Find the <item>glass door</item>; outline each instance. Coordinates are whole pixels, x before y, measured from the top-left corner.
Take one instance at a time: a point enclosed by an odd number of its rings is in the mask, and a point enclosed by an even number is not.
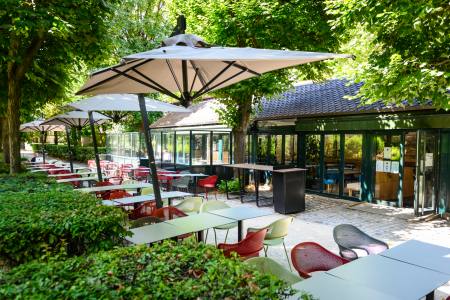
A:
[[[340,173],[340,135],[336,134],[325,134],[324,137],[324,175],[323,183],[324,187],[324,192],[332,194],[339,194],[340,178],[341,178]]]
[[[437,180],[436,176],[437,165],[438,133],[434,131],[422,131],[418,130],[418,149],[417,184],[417,190],[415,202],[415,213],[421,215],[428,213],[434,213],[436,210],[436,196],[437,186],[436,188]]]

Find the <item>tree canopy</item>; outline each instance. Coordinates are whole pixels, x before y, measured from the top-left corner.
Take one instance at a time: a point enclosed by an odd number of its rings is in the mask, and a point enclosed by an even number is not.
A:
[[[346,75],[357,81],[364,81],[364,85],[357,96],[361,96],[364,103],[369,103],[380,100],[390,103],[401,103],[406,100],[410,102],[417,101],[425,103],[431,100],[435,107],[449,109],[450,105],[449,81],[450,77],[450,2],[443,0],[427,1],[423,0],[415,1],[394,1],[382,0],[378,1],[364,0],[328,0],[327,5],[333,29],[346,46],[358,51],[368,59],[359,61],[354,68],[347,68]],[[361,49],[361,42],[366,48]]]

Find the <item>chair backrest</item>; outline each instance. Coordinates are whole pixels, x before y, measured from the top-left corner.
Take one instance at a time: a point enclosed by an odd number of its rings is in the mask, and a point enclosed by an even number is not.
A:
[[[268,229],[265,239],[272,239],[281,238],[287,236],[288,232],[289,225],[293,222],[293,217],[285,217],[283,218],[278,220],[272,223],[267,227]]]
[[[238,243],[238,246],[235,251],[236,252],[241,256],[246,257],[251,257],[258,256],[259,252],[263,249],[264,245],[263,243],[267,232],[267,228],[265,228],[255,232],[248,232],[245,238]]]
[[[139,219],[130,220],[129,225],[130,223],[130,229],[144,226],[162,222],[160,219],[154,217],[148,216],[147,217],[137,218]]]
[[[146,188],[142,188],[141,191],[141,195],[146,195],[153,194],[154,192],[154,191],[153,187],[144,187]]]
[[[218,176],[216,175],[211,175],[213,176],[209,176],[203,179],[199,179],[198,181],[198,185],[201,186],[206,184],[209,185],[215,185],[218,179]]]
[[[186,213],[195,213],[199,212],[201,206],[203,201],[203,197],[186,197],[178,204],[175,207],[182,211]]]
[[[88,168],[94,168],[96,167],[96,163],[95,160],[88,160],[87,162]]]
[[[109,186],[113,185],[111,182],[107,181],[100,181],[102,182],[98,182],[94,185],[97,187],[105,186]]]
[[[132,195],[128,193],[124,190],[114,190],[110,192],[107,199],[104,200],[106,200],[121,199],[119,198],[131,197]]]
[[[140,205],[129,214],[129,218],[130,220],[134,220],[145,217],[151,217],[153,213],[156,209],[156,203],[153,201],[147,201],[149,202],[145,202]]]
[[[292,249],[291,254],[292,263],[294,267],[302,278],[307,278],[311,277],[310,273],[317,271],[327,271],[334,268],[343,265],[349,261],[335,254],[316,243],[312,242],[304,242],[298,244]]]
[[[180,186],[188,186],[191,180],[192,179],[188,176],[185,176],[177,178],[172,181],[172,185],[173,187]]]
[[[152,215],[151,216],[158,218],[162,220],[169,220],[181,217],[184,217],[188,215],[175,207],[167,206],[165,207],[159,208],[153,211]]]
[[[200,212],[206,212],[225,208],[229,208],[229,207],[225,202],[217,200],[211,200],[202,204],[200,208]]]
[[[269,274],[274,276],[283,281],[288,285],[292,285],[302,280],[302,278],[296,275],[285,268],[280,264],[274,260],[270,258],[266,257],[254,257],[245,261],[244,263],[250,266],[255,269],[259,272],[263,274]]]
[[[148,168],[142,167],[138,167],[138,168],[134,170],[134,176],[137,177],[144,177],[149,175],[150,174],[150,170],[149,172]]]

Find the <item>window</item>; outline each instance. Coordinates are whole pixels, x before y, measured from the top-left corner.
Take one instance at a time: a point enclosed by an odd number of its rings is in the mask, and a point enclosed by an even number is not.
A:
[[[352,197],[361,198],[361,174],[362,152],[362,142],[363,138],[362,134],[345,134],[344,161],[344,195]]]
[[[209,165],[210,163],[209,143],[210,137],[210,133],[208,132],[193,132],[192,151],[192,165]]]
[[[190,143],[190,137],[189,132],[177,132],[176,135],[176,163],[179,164],[185,165],[189,165]]]
[[[229,159],[230,157],[229,153],[230,145],[230,137],[229,133],[213,133],[213,147],[212,151],[213,159],[213,164],[225,164],[229,163]]]
[[[306,157],[305,157],[307,173],[306,180],[306,188],[314,190],[320,190],[320,184],[321,186],[320,177],[320,142],[321,138],[320,135],[306,135]]]

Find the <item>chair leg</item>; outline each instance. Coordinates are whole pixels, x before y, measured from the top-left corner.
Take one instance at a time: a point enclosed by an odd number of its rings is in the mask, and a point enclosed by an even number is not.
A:
[[[264,248],[263,246],[265,257],[267,257],[268,246],[265,246]]]
[[[210,229],[207,229],[206,232],[205,241],[204,241],[206,245],[208,236],[209,230]]]
[[[213,227],[215,241],[215,245],[217,248],[217,238],[216,231]]]
[[[284,239],[283,241],[283,245],[287,260],[289,265],[290,271],[292,271],[292,269],[290,261],[287,250],[285,244]]]
[[[224,243],[226,243],[228,234],[229,233],[229,229],[227,229]]]

